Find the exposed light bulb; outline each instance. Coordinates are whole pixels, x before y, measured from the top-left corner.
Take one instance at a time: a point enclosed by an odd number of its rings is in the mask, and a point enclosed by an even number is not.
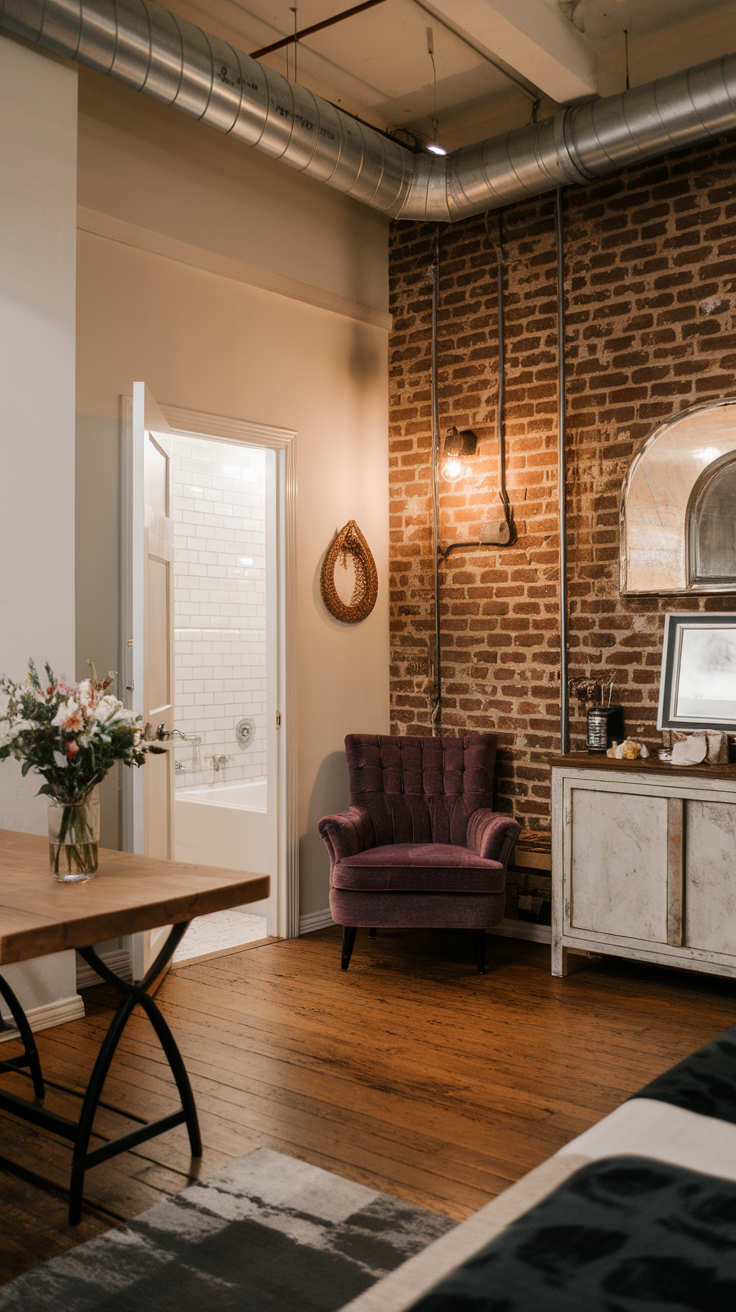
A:
[[[435,141],[427,142],[425,148],[428,152],[438,156],[447,156],[447,151],[439,143]]]
[[[453,483],[458,481],[466,474],[466,465],[457,454],[451,454],[444,459],[440,467],[440,475],[447,481]]]

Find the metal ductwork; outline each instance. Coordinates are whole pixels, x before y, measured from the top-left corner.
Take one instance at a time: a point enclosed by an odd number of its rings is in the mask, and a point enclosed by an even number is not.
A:
[[[736,129],[736,55],[730,55],[617,95],[561,112],[550,118],[442,157],[415,154],[227,44],[149,0],[0,0],[0,24],[10,31],[115,78],[395,218],[449,222],[573,183],[584,183],[647,158]]]

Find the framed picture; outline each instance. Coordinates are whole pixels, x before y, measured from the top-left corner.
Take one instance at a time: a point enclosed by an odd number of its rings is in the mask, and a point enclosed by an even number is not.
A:
[[[665,617],[664,643],[657,727],[661,729],[701,730],[706,729],[736,733],[736,614],[686,614],[668,613]]]

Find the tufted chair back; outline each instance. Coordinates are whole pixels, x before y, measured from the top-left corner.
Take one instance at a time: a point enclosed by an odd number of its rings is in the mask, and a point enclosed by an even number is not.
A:
[[[468,817],[477,809],[493,806],[493,774],[497,743],[496,734],[483,734],[460,737],[406,737],[360,734],[351,734],[345,739],[351,805],[366,808],[374,822],[376,846],[403,843],[439,843],[465,846]]]

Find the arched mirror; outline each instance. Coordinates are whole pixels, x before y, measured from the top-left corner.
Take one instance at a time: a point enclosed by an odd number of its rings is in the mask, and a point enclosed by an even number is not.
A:
[[[632,464],[624,484],[621,513],[621,586],[623,592],[661,594],[726,591],[736,589],[736,397],[692,407],[667,421],[652,434]]]
[[[731,452],[704,469],[691,494],[688,521],[689,545],[689,582],[691,586],[709,586],[718,590],[733,590],[736,585],[736,452]]]

